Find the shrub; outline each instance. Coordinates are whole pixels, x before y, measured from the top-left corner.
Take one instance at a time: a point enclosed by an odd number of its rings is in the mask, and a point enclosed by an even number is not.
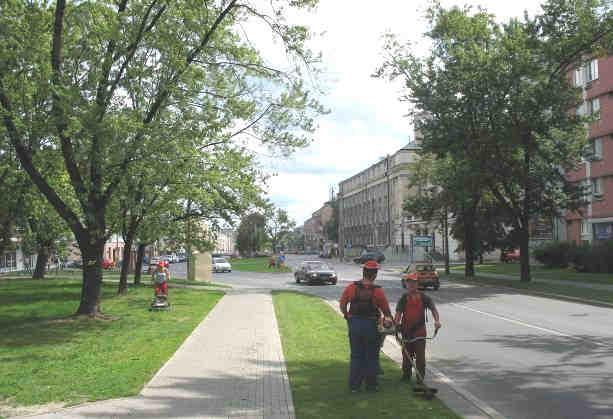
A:
[[[542,263],[549,268],[564,268],[568,266],[571,261],[576,246],[570,242],[552,242],[552,243],[545,245],[534,250],[533,254],[536,260]]]

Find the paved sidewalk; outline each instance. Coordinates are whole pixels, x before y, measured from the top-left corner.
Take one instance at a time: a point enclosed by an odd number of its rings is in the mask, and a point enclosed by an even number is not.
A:
[[[86,418],[271,418],[279,419],[294,418],[293,403],[270,291],[232,292],[227,293],[186,340],[173,356],[144,388],[139,396],[91,403],[44,415],[30,416],[43,419]]]

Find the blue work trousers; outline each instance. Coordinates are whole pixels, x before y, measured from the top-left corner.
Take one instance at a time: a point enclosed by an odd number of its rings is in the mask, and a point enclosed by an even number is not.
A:
[[[377,323],[375,319],[363,318],[353,316],[348,319],[351,354],[349,384],[350,389],[360,389],[362,382],[365,382],[367,389],[377,386],[377,376],[379,345],[380,341],[377,329]]]

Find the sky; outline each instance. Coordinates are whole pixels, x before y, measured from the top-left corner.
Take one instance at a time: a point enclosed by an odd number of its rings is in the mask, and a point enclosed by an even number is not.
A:
[[[379,2],[360,0],[320,0],[319,6],[307,15],[300,15],[300,23],[306,23],[316,35],[310,44],[312,50],[322,53],[322,65],[325,71],[322,81],[327,94],[320,99],[331,112],[319,119],[313,142],[284,160],[261,152],[259,159],[265,171],[272,175],[267,183],[268,198],[278,207],[285,209],[299,226],[329,199],[331,186],[337,191],[339,182],[365,169],[385,155],[394,153],[413,139],[412,121],[407,117],[408,105],[398,100],[402,91],[400,83],[392,83],[383,79],[370,77],[382,61],[382,35],[387,32],[396,33],[400,39],[409,40],[425,52],[427,48],[422,35],[427,29],[424,13],[428,5],[428,0],[386,0]],[[465,1],[443,1],[442,5],[480,5],[496,16],[497,20],[504,21],[511,17],[521,17],[526,9],[532,16],[540,10],[537,2],[530,0],[503,1],[499,0]],[[270,51],[263,49],[262,53],[265,57]]]

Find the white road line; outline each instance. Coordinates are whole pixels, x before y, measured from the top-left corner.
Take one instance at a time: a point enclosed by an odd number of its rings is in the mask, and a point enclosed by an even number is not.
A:
[[[571,338],[575,338],[574,336],[570,335],[551,329],[541,327],[510,318],[479,310],[462,304],[456,303],[448,303],[453,306],[454,306],[475,312],[483,315],[495,318],[502,320],[519,325],[531,328],[552,334],[563,337]]]
[[[483,412],[488,417],[492,419],[505,419],[507,418],[484,401],[480,399],[470,392],[462,387],[438,369],[429,365],[425,368],[432,373],[436,377],[435,381],[446,384],[448,386],[467,401]],[[399,350],[401,350],[400,346],[397,341],[390,339],[389,342]]]

